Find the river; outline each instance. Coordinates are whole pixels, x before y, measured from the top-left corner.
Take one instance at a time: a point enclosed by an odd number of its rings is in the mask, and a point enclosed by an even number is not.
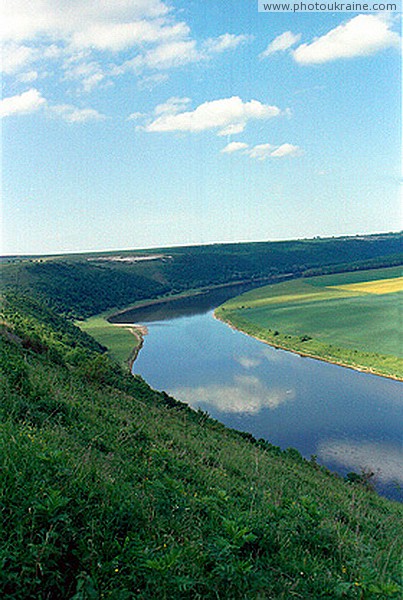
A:
[[[273,348],[247,336],[214,319],[212,309],[226,299],[239,293],[241,288],[220,290],[205,295],[125,313],[118,317],[119,322],[146,323],[149,332],[132,370],[139,374],[155,389],[162,390],[196,408],[200,408],[227,425],[253,434],[283,448],[295,447],[308,459],[314,454],[320,463],[344,476],[348,471],[372,470],[377,490],[387,497],[403,501],[403,453],[402,438],[403,406],[401,382],[355,371]]]

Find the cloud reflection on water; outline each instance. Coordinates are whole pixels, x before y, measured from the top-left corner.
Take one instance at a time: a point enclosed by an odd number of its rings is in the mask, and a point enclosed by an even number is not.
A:
[[[346,467],[358,471],[362,469],[369,470],[375,473],[377,478],[383,482],[397,482],[403,484],[403,449],[391,445],[374,442],[358,442],[342,440],[331,440],[320,443],[318,447],[318,457],[325,462],[330,461],[334,462],[343,467]]]
[[[256,356],[251,356],[241,355],[239,356],[235,356],[234,359],[237,363],[239,363],[242,367],[246,369],[250,369],[258,367],[261,363],[262,362],[261,358],[260,358]]]
[[[223,413],[234,413],[255,415],[265,408],[274,409],[287,402],[291,401],[295,398],[296,394],[294,389],[287,389],[278,387],[274,388],[269,388],[260,381],[259,378],[252,375],[235,375],[232,383],[227,385],[213,384],[195,387],[179,387],[169,391],[173,396],[183,401],[188,401],[191,397],[193,406],[205,409],[213,408]]]

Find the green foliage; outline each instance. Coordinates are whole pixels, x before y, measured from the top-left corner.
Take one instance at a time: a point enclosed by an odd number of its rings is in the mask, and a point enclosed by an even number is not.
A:
[[[396,535],[403,515],[402,506],[377,496],[360,485],[350,485],[292,449],[283,452],[262,439],[228,429],[201,411],[195,411],[167,395],[152,391],[145,382],[126,373],[70,323],[30,299],[11,296],[7,300],[7,324],[1,335],[2,402],[0,406],[0,596],[7,600],[23,598],[84,600],[92,598],[129,599],[134,598],[189,599],[328,598],[367,599],[398,598],[401,593],[400,570],[402,540]],[[37,335],[41,346],[30,342]]]
[[[203,246],[161,249],[164,258],[155,261],[125,262],[114,260],[116,253],[110,253],[29,259],[10,259],[9,263],[1,262],[2,277],[0,283],[3,289],[13,288],[28,291],[60,312],[78,319],[86,318],[109,309],[122,308],[141,300],[159,297],[192,289],[238,281],[250,281],[259,283],[281,277],[298,277],[308,272],[319,274],[341,270],[349,270],[392,265],[401,263],[401,233],[357,237],[234,244],[218,244]],[[139,251],[118,253],[127,256],[138,255]]]

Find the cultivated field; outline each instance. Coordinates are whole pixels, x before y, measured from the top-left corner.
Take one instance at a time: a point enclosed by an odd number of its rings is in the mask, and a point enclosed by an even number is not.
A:
[[[118,326],[110,323],[101,315],[99,315],[76,323],[81,329],[96,339],[102,345],[108,348],[109,354],[118,362],[122,364],[127,364],[129,360],[141,343],[141,334],[136,332],[135,328],[128,326]]]
[[[403,280],[400,267],[339,274],[313,278],[301,279],[256,289],[231,300],[218,309],[217,316],[243,330],[276,345],[337,362],[396,376],[402,369],[403,346],[401,336],[401,311],[403,292]],[[377,363],[382,363],[382,369],[378,368]],[[389,363],[389,370],[384,367]]]

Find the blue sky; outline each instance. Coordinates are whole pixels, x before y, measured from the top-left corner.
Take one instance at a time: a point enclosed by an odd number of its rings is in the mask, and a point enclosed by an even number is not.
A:
[[[400,80],[399,25],[396,15],[344,13],[258,13],[256,0],[68,0],[15,0],[4,7],[3,34],[2,167],[3,254],[28,254],[152,247],[225,241],[272,240],[388,231],[400,229]]]

